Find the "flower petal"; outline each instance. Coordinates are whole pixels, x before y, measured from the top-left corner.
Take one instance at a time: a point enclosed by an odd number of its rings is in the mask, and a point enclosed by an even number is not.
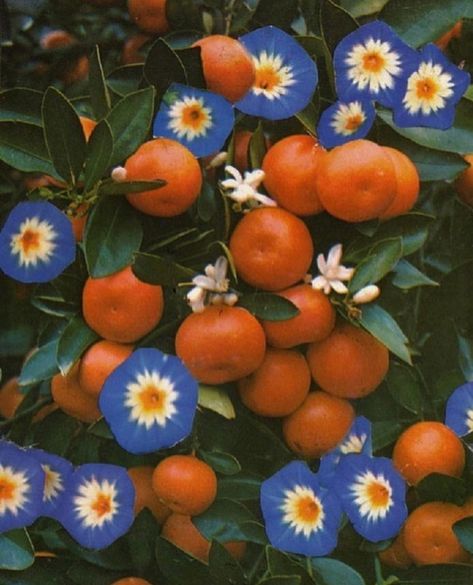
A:
[[[473,382],[468,382],[455,389],[448,399],[446,406],[445,424],[453,430],[460,437],[468,434],[473,431]]]
[[[348,102],[338,101],[324,111],[320,118],[317,130],[317,135],[320,143],[326,148],[331,148],[356,139],[364,138],[369,132],[374,122],[376,111],[371,101],[362,101],[361,99]]]

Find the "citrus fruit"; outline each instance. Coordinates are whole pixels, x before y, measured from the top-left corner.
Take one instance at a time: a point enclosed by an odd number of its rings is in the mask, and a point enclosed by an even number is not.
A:
[[[124,65],[143,63],[145,59],[144,55],[141,50],[145,44],[151,41],[153,37],[150,35],[142,33],[138,33],[129,37],[124,44],[122,51],[121,60]]]
[[[390,546],[379,553],[379,558],[385,565],[396,568],[403,569],[407,569],[412,564],[412,560],[405,547],[404,538],[404,530],[402,529]]]
[[[458,178],[455,183],[455,187],[458,194],[461,200],[465,203],[472,207],[473,207],[473,153],[464,156],[465,161],[471,165],[462,172]]]
[[[82,55],[66,63],[60,68],[59,75],[60,79],[67,85],[71,84],[84,79],[88,76],[89,70],[89,61],[87,55]],[[40,40],[41,48],[45,50],[51,50],[66,48],[78,43],[77,39],[67,31],[58,29],[50,31],[43,35]],[[50,67],[46,66],[47,70]]]
[[[83,132],[87,142],[88,141],[91,135],[97,124],[97,122],[88,117],[84,116],[79,116],[79,118],[83,131]]]
[[[169,27],[169,23],[167,19],[166,10],[166,0],[128,0],[128,10],[132,21],[143,31],[152,34],[161,35],[168,31]]]
[[[97,402],[97,398],[90,395],[83,391],[79,382],[79,370],[80,364],[78,361],[66,376],[57,373],[51,380],[51,393],[54,401],[60,409],[69,415],[83,422],[90,423],[95,421],[101,417]]]
[[[462,32],[463,24],[462,20],[460,20],[455,23],[455,25],[440,37],[434,41],[435,45],[444,51],[447,47],[452,39],[460,37]]]
[[[133,350],[133,346],[106,340],[100,340],[89,347],[80,360],[79,381],[83,391],[95,396],[98,396],[106,379],[112,372],[117,367],[130,356]]]
[[[135,504],[134,511],[137,516],[144,508],[148,508],[159,523],[162,524],[171,513],[171,510],[161,502],[153,489],[152,482],[154,467],[143,465],[129,468],[127,471],[133,483],[135,490]]]
[[[111,585],[152,585],[150,582],[140,578],[136,577],[126,577],[113,582]]]
[[[420,185],[419,175],[414,164],[405,154],[398,150],[390,147],[384,146],[384,152],[390,157],[394,167],[397,184],[397,188],[394,200],[385,211],[382,212],[379,217],[384,220],[406,213],[413,207],[418,198]]]
[[[14,377],[7,380],[0,388],[0,415],[6,419],[13,417],[17,409],[25,397],[25,395],[20,390],[19,382],[17,377]]]

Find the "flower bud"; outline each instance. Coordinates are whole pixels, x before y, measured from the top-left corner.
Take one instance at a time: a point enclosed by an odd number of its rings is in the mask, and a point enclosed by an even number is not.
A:
[[[125,182],[127,179],[127,172],[125,168],[121,166],[117,166],[112,170],[111,175],[112,180],[116,182]]]
[[[380,294],[380,290],[378,286],[374,285],[367,285],[355,293],[352,299],[353,303],[358,304],[363,304],[368,303],[372,301],[377,298]]]

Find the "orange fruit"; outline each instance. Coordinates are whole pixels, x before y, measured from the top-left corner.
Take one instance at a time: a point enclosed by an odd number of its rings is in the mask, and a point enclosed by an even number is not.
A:
[[[238,275],[250,285],[268,291],[280,291],[295,284],[304,278],[310,266],[314,250],[312,239],[309,230],[302,220],[284,209],[277,207],[260,207],[246,214],[237,224],[230,238],[229,246]]]
[[[79,382],[79,370],[80,364],[78,361],[66,376],[57,373],[51,380],[51,392],[53,399],[57,406],[67,414],[83,422],[90,423],[95,421],[101,417],[101,413],[98,407],[97,400],[98,399],[83,391]]]
[[[308,394],[305,400],[300,407],[283,420],[282,430],[285,441],[289,448],[300,457],[311,458],[316,458],[320,457],[335,447],[343,438],[349,430],[355,417],[355,413],[352,406],[347,400],[333,396],[321,391],[316,391]]]
[[[212,468],[205,462],[191,455],[172,455],[164,459],[155,467],[152,477],[152,486],[159,499],[171,510],[180,514],[197,515],[205,511],[214,502],[217,492],[217,477]]]
[[[407,569],[412,564],[412,560],[405,547],[404,538],[404,528],[400,532],[389,547],[379,553],[379,558],[385,565],[400,569]]]
[[[455,187],[458,194],[461,200],[469,206],[473,207],[473,153],[464,156],[465,161],[469,163],[471,167],[469,167],[462,172],[455,182]]]
[[[190,516],[175,513],[170,515],[163,526],[161,535],[176,546],[189,554],[205,563],[208,563],[211,544],[199,531],[193,523]],[[232,556],[238,560],[242,558],[246,550],[246,542],[233,541],[222,544]]]
[[[328,297],[320,291],[312,288],[309,284],[300,284],[276,293],[292,302],[300,310],[299,314],[292,318],[279,321],[262,320],[261,322],[269,345],[279,348],[290,348],[305,343],[320,341],[328,336],[334,328],[336,312]]]
[[[145,32],[156,35],[161,35],[168,31],[169,27],[169,23],[167,19],[166,10],[166,0],[128,0],[128,9],[131,19],[139,28]]]
[[[236,380],[253,372],[263,362],[266,346],[266,342],[264,332],[260,324],[254,316],[245,309],[237,306],[218,305],[206,307],[202,313],[193,313],[184,319],[176,334],[175,340],[176,352],[196,379],[207,384],[219,384]]]
[[[111,585],[152,585],[150,582],[140,578],[136,577],[127,577],[118,580],[112,583]]]
[[[70,206],[68,213],[69,218],[72,224],[73,233],[76,240],[78,242],[82,241],[86,223],[88,215],[88,206],[86,203],[82,203],[77,206]]]
[[[459,38],[461,36],[462,30],[463,25],[462,20],[458,20],[455,25],[435,41],[434,42],[440,49],[444,51],[447,47],[451,40],[455,38]]]
[[[135,490],[135,505],[134,509],[135,515],[139,514],[144,507],[148,508],[159,523],[162,524],[171,513],[171,510],[160,501],[153,489],[152,480],[154,469],[152,466],[136,466],[128,469],[127,471],[133,483]]]
[[[97,124],[97,122],[85,116],[79,116],[79,117],[86,141],[88,141],[91,135]]]
[[[88,76],[89,70],[89,61],[87,55],[82,55],[65,65],[60,73],[60,79],[67,85],[84,79]],[[77,44],[77,39],[65,30],[54,30],[47,33],[41,37],[40,42],[41,48],[45,50],[52,50],[64,48]]]
[[[165,180],[167,184],[161,188],[127,195],[128,200],[132,206],[145,213],[153,216],[168,217],[179,215],[185,211],[192,205],[199,195],[202,183],[202,174],[198,161],[189,150],[178,142],[167,138],[159,138],[143,143],[134,154],[127,159],[125,165],[127,181],[151,181],[159,179]]]
[[[161,286],[148,284],[138,280],[129,266],[111,275],[99,278],[88,277],[83,290],[82,301],[83,316],[88,325],[102,337],[108,340],[124,343],[134,342],[152,330],[160,321],[164,306],[163,294]]]
[[[249,154],[249,146],[251,139],[253,136],[253,132],[249,130],[236,130],[234,137],[234,148],[233,165],[242,172],[249,169],[250,165]],[[265,138],[266,147],[269,148],[272,142],[266,137]]]
[[[228,36],[222,35],[210,35],[195,42],[192,47],[200,47],[203,70],[206,83],[209,90],[223,96],[231,102],[235,102],[241,99],[252,86],[255,80],[255,68],[251,56],[240,42]]]
[[[465,455],[462,442],[452,430],[444,424],[436,421],[421,421],[410,426],[400,435],[394,447],[393,454],[393,463],[409,484],[416,485],[425,477],[434,472],[455,477],[461,477],[465,464]]]
[[[415,509],[408,517],[404,526],[404,542],[407,553],[417,565],[464,562],[469,561],[469,554],[461,545],[452,529],[453,524],[462,518],[462,508],[453,504],[445,502],[428,502]]]
[[[406,213],[411,210],[418,198],[420,186],[420,181],[416,166],[405,154],[398,150],[393,148],[384,146],[383,148],[386,154],[390,157],[394,167],[397,184],[397,188],[394,200],[385,211],[382,212],[379,217],[384,220]]]
[[[142,33],[138,33],[129,37],[124,44],[122,51],[121,59],[123,64],[132,64],[143,63],[145,59],[144,55],[141,51],[141,48],[148,42],[150,42],[153,37],[149,35]]]
[[[325,151],[313,137],[306,135],[293,135],[280,140],[268,150],[263,160],[262,168],[265,173],[264,185],[270,196],[282,207],[299,216],[306,216],[320,213],[323,209],[318,196],[316,185],[316,180],[319,163]]]
[[[395,171],[391,158],[382,147],[370,141],[361,139],[349,142],[337,147],[326,153],[320,158],[316,182],[316,187],[322,206],[333,216],[348,222],[359,222],[377,218],[391,205],[395,198],[397,187],[397,183]]]
[[[20,390],[19,382],[17,377],[13,377],[6,381],[0,388],[0,415],[7,419],[13,417],[17,409],[25,397],[25,395]]]
[[[366,331],[346,322],[342,322],[337,325],[329,336],[324,340],[310,344],[307,353],[307,358],[314,381],[324,390],[332,395],[347,398],[358,398],[366,396],[375,390],[384,378],[389,368],[389,353],[386,347]]]
[[[122,363],[130,356],[133,351],[133,346],[118,343],[106,340],[100,340],[89,347],[80,360],[79,379],[82,390],[96,397],[98,396],[107,377]]]
[[[239,380],[238,388],[242,402],[252,411],[259,415],[271,417],[280,417],[288,415],[299,407],[308,394],[311,382],[310,370],[306,361],[302,354],[294,350],[288,349],[276,349],[268,348],[262,363],[252,374]]]

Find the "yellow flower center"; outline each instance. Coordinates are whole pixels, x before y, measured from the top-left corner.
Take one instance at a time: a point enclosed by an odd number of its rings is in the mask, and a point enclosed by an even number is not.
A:
[[[111,499],[109,495],[100,493],[92,504],[91,509],[96,513],[98,518],[100,518],[110,513],[112,509]]]
[[[385,66],[385,59],[381,56],[379,52],[368,52],[362,57],[363,61],[363,68],[368,71],[375,73],[379,73]]]
[[[439,88],[438,84],[431,78],[424,78],[417,81],[416,88],[416,94],[419,99],[425,99],[429,100],[433,98],[436,94],[438,92]]]
[[[282,80],[280,74],[275,68],[270,65],[265,65],[267,66],[260,67],[256,69],[255,83],[254,85],[259,88],[270,92],[280,85]]]
[[[302,496],[297,502],[297,515],[300,521],[308,523],[315,524],[319,517],[321,512],[320,507],[313,497],[307,496]]]

